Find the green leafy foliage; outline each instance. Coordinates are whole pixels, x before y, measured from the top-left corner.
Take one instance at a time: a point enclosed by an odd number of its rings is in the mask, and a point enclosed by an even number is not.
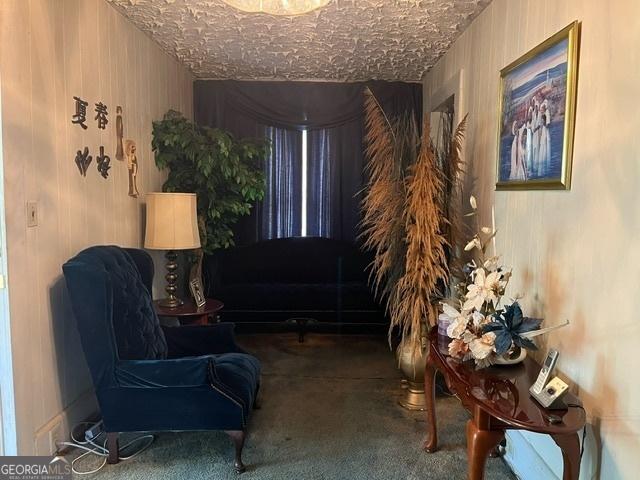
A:
[[[153,122],[153,135],[152,146],[155,153],[155,162],[160,170],[169,169],[169,174],[162,190],[166,192],[191,192],[197,194],[201,241],[203,250],[207,253],[234,245],[232,226],[243,216],[249,214],[254,203],[264,198],[265,181],[261,169],[261,164],[270,151],[270,143],[265,139],[237,139],[221,129],[198,126],[189,121],[178,112],[170,110],[161,121]]]

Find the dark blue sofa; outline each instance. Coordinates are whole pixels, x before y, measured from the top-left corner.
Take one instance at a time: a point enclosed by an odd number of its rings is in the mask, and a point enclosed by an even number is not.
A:
[[[319,237],[296,237],[262,241],[251,245],[222,250],[205,257],[203,271],[205,279],[205,289],[208,297],[220,299],[225,305],[222,314],[223,321],[229,321],[246,330],[271,330],[279,324],[293,318],[310,318],[318,322],[313,329],[329,331],[386,331],[388,324],[383,309],[375,299],[368,284],[367,266],[372,259],[351,243]]]
[[[152,305],[151,286],[154,265],[148,254],[142,250],[124,249],[114,246],[95,246],[85,250],[64,264],[63,269],[84,352],[89,366],[107,435],[110,463],[118,462],[117,432],[207,430],[226,430],[236,445],[235,468],[244,471],[241,455],[248,420],[258,392],[261,367],[257,359],[245,352],[235,344],[232,324],[191,327],[161,327]]]

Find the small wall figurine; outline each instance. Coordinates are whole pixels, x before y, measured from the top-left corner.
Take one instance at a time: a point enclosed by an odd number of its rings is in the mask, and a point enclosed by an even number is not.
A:
[[[137,184],[138,164],[136,154],[136,146],[135,141],[131,140],[125,140],[125,151],[127,159],[127,166],[129,173],[129,190],[128,195],[132,197],[137,198],[139,194]]]
[[[116,152],[115,156],[118,161],[124,161],[123,129],[122,107],[117,105],[116,110]]]

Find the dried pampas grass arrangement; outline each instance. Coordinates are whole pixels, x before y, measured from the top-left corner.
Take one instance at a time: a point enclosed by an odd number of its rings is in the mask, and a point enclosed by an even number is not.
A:
[[[430,140],[428,126],[425,122],[416,161],[409,168],[409,174],[405,181],[405,199],[404,220],[406,249],[404,274],[399,280],[394,293],[394,298],[391,307],[391,329],[398,327],[401,331],[403,340],[409,338],[412,345],[419,341],[425,325],[436,325],[437,311],[431,302],[432,298],[445,294],[437,288],[445,282],[448,276],[448,270],[445,252],[446,240],[441,230],[444,220],[440,206],[444,185],[442,173],[437,167],[435,152]]]
[[[463,207],[464,203],[462,188],[462,181],[464,177],[464,172],[462,154],[462,147],[467,120],[466,114],[453,133],[446,157],[445,177],[446,185],[442,208],[446,214],[447,222],[445,229],[446,238],[450,247],[449,260],[450,275],[453,281],[459,281],[465,278],[463,268],[465,263],[462,253],[463,244],[470,235],[465,229],[463,218]]]
[[[396,130],[369,89],[367,87],[365,99],[365,138],[366,148],[368,181],[364,193],[362,205],[361,238],[365,249],[374,252],[374,259],[371,268],[371,281],[376,296],[387,300],[387,309],[390,310],[394,286],[405,271],[403,262],[399,261],[405,254],[403,217],[405,196],[404,187],[403,166],[396,159],[398,141],[395,135]]]
[[[368,179],[363,197],[361,231],[364,249],[373,251],[374,257],[371,267],[371,281],[376,295],[384,300],[391,319],[389,335],[398,329],[404,339],[418,345],[426,325],[436,325],[437,310],[432,300],[445,294],[441,289],[446,283],[449,274],[446,251],[447,243],[445,228],[448,224],[445,214],[445,198],[449,180],[437,163],[436,153],[430,139],[428,123],[424,122],[422,135],[418,134],[416,123],[411,116],[397,119],[388,118],[370,90],[365,89],[365,135]],[[452,170],[458,178],[461,168],[460,149],[464,128],[464,121],[456,129],[449,154]]]

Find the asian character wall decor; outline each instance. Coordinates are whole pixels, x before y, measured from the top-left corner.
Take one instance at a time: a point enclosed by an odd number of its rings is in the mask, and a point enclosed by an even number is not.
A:
[[[110,166],[110,157],[104,153],[104,146],[100,146],[99,151],[100,149],[100,154],[96,157],[97,165],[97,169],[98,171],[104,179],[108,179],[108,171],[111,167]]]
[[[138,164],[136,154],[136,146],[135,141],[131,140],[125,140],[125,151],[127,158],[127,166],[129,173],[129,190],[128,195],[134,197],[138,197],[139,193],[137,188],[137,184]]]
[[[120,161],[124,161],[123,129],[122,107],[117,105],[116,110],[116,151],[115,158]]]
[[[105,130],[108,123],[108,110],[106,105],[101,102],[95,103],[95,111],[96,113],[95,120],[97,120],[98,128]]]
[[[75,104],[75,113],[72,117],[72,124],[77,124],[81,126],[85,130],[89,127],[85,124],[86,120],[86,109],[89,103],[76,96],[73,97]]]
[[[80,174],[84,177],[86,177],[86,173],[92,161],[92,157],[89,153],[88,147],[84,147],[84,151],[78,150],[75,158],[75,162],[79,170]]]

